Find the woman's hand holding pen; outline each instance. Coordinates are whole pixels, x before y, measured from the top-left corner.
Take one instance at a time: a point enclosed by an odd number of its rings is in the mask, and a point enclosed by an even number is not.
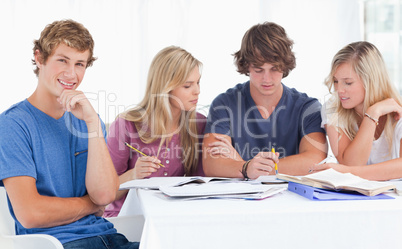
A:
[[[149,176],[153,173],[157,171],[160,167],[159,163],[161,163],[161,162],[158,158],[154,157],[146,156],[142,156],[137,159],[135,166],[132,170],[132,179],[142,179]]]
[[[275,163],[279,163],[279,158],[278,160],[279,153],[267,152],[260,152],[249,162],[247,170],[247,174],[250,179],[255,179],[260,176],[263,175],[275,174]]]

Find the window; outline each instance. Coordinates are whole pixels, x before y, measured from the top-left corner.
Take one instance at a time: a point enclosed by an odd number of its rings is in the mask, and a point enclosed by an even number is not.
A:
[[[402,17],[401,19],[402,11],[402,0],[364,0],[364,30],[365,40],[375,44],[382,54],[388,69],[391,80],[396,86],[400,93],[402,93]]]

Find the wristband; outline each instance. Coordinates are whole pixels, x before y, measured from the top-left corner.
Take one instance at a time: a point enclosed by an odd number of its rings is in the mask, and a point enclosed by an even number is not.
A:
[[[379,123],[378,119],[376,119],[372,117],[367,113],[363,114],[370,119],[371,119],[378,127]]]
[[[249,179],[247,173],[248,164],[249,164],[251,160],[249,160],[243,164],[242,170],[241,172],[245,180],[248,180]]]

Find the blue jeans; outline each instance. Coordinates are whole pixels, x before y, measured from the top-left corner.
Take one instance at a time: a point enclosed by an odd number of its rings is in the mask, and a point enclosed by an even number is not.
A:
[[[103,235],[92,237],[77,240],[65,243],[63,246],[66,249],[139,249],[139,242],[129,242],[124,235],[120,234],[110,234],[108,235]]]

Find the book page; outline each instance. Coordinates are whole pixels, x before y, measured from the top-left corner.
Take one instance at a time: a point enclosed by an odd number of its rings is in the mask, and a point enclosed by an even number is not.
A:
[[[137,179],[126,182],[120,185],[120,190],[125,189],[136,188],[140,188],[153,189],[158,190],[162,186],[178,186],[186,184],[191,182],[198,183],[206,183],[212,181],[216,181],[237,180],[235,179],[219,177],[205,177],[195,176],[193,177],[153,177],[146,179]]]
[[[395,185],[388,182],[384,182],[372,181],[367,180],[367,181],[356,183],[352,185],[347,185],[350,186],[351,186],[355,188],[371,191],[384,188],[384,191],[391,189],[396,186],[393,186]]]
[[[359,183],[360,182],[369,181],[349,173],[341,173],[331,168],[326,170],[325,170],[302,177],[302,179],[312,180],[328,184],[333,187],[336,188],[343,186],[353,186]]]
[[[276,179],[277,178],[281,180],[294,182],[301,183],[302,181],[302,176],[295,176],[279,173],[276,175]]]
[[[254,200],[260,200],[265,199],[272,196],[284,191],[287,190],[287,187],[270,186],[268,189],[263,192],[254,193],[238,194],[229,194],[209,195],[204,196],[176,197],[172,197],[175,198],[179,198],[185,200],[192,200],[213,199],[233,199]]]
[[[195,179],[194,177],[152,177],[148,179],[137,179],[126,182],[120,185],[120,190],[124,189],[137,188],[141,188],[154,189],[158,190],[160,186],[165,185],[171,186],[172,185],[182,184]]]

